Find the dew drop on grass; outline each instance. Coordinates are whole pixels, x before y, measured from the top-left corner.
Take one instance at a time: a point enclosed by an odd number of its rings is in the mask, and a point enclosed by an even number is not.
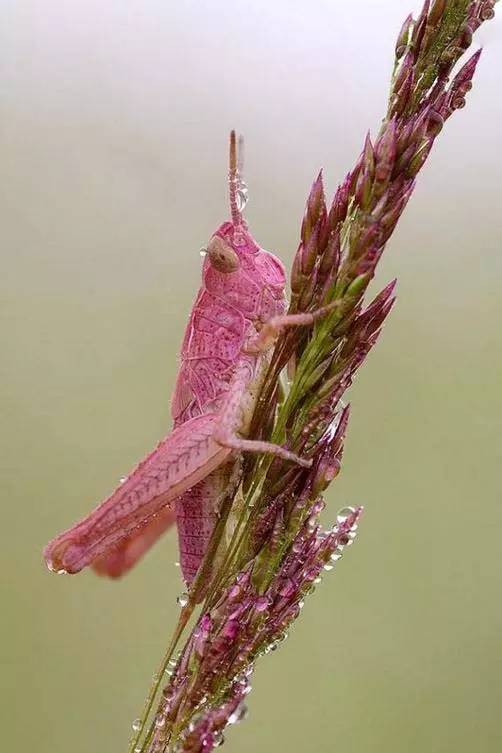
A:
[[[188,594],[186,593],[181,593],[177,598],[177,602],[179,606],[183,608],[184,607],[188,604],[189,598]]]
[[[354,508],[350,507],[346,507],[339,511],[339,512],[336,519],[338,524],[342,524],[346,522],[349,517],[355,512]]]
[[[232,714],[228,717],[228,725],[232,725],[244,720],[248,714],[248,710],[246,704],[239,704],[239,705]]]

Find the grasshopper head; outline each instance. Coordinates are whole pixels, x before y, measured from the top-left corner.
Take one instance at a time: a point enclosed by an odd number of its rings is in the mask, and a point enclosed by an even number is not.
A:
[[[247,199],[247,188],[241,177],[242,169],[242,140],[239,138],[239,155],[237,149],[235,130],[230,135],[229,186],[231,221],[223,223],[217,230],[209,241],[206,251],[206,267],[224,275],[243,273],[249,281],[253,281],[260,287],[267,286],[280,289],[282,295],[285,283],[285,270],[280,260],[272,254],[260,248],[250,233],[242,213]]]

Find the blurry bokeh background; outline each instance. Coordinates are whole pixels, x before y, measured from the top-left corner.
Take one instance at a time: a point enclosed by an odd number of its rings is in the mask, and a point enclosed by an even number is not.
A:
[[[85,573],[75,578],[50,576],[40,560],[44,542],[90,509],[166,430],[180,338],[199,279],[199,249],[226,215],[227,134],[231,126],[245,132],[250,224],[257,240],[289,262],[295,249],[307,189],[322,164],[330,193],[358,156],[367,127],[376,130],[385,105],[395,34],[413,2],[225,2],[3,0],[0,9],[0,208],[2,329],[1,351],[2,619],[2,749],[25,753],[122,753],[176,616],[176,596],[181,590],[174,535],[167,536],[127,579],[114,584]],[[485,48],[467,108],[448,122],[383,262],[378,283],[399,276],[399,300],[383,336],[352,391],[353,412],[344,471],[329,495],[329,517],[346,504],[362,503],[367,507],[357,544],[313,596],[284,648],[261,663],[255,677],[249,720],[228,735],[228,752],[302,751],[469,753],[499,750],[502,658],[501,551],[501,321],[502,27],[499,20],[483,27],[478,40]]]

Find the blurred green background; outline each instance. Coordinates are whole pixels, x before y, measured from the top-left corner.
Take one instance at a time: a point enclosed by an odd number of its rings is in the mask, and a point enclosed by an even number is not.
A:
[[[305,197],[319,166],[324,165],[329,191],[354,163],[369,125],[375,131],[384,108],[395,35],[412,3],[256,2],[249,3],[132,1],[4,0],[1,6],[0,163],[2,448],[0,453],[2,492],[2,750],[44,753],[122,753],[176,616],[176,595],[181,591],[174,535],[168,535],[127,579],[114,584],[85,573],[72,579],[50,576],[41,561],[41,549],[48,539],[91,508],[166,430],[181,334],[199,279],[199,249],[226,215],[226,138],[231,126],[245,132],[250,223],[257,240],[289,262],[296,247]],[[346,503],[366,505],[358,542],[311,599],[284,648],[259,664],[247,721],[228,735],[228,751],[303,751],[468,753],[500,750],[502,587],[501,548],[501,217],[502,32],[497,20],[478,35],[485,48],[467,108],[448,122],[383,262],[378,283],[399,276],[399,300],[383,335],[352,391],[353,410],[343,475],[330,492],[328,518]]]

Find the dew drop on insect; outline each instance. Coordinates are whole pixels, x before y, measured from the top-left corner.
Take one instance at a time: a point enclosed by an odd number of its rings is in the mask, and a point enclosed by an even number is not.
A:
[[[137,718],[132,723],[132,728],[134,732],[138,732],[141,728],[141,719]]]
[[[179,606],[183,608],[187,605],[189,601],[189,597],[187,593],[181,593],[177,598],[177,602]]]
[[[199,252],[199,254],[203,259],[207,254],[207,249],[205,248],[201,248]]]
[[[236,194],[237,205],[239,212],[242,212],[246,206],[248,202],[248,188],[246,183],[240,178]]]
[[[331,571],[333,568],[334,567],[333,564],[329,563],[326,563],[323,567],[324,570],[327,571]]]
[[[126,476],[120,478],[120,484],[124,484],[127,480],[128,477]]]
[[[174,564],[175,567],[178,568],[180,567],[180,562],[178,561],[177,560]]]
[[[321,577],[319,576],[318,576],[314,579],[313,583],[317,585],[321,583],[322,581]]]
[[[134,753],[142,753],[142,746],[136,746],[134,749]]]
[[[336,550],[330,554],[330,559],[333,562],[339,561],[337,560],[341,559],[342,555],[338,550]]]
[[[48,560],[46,564],[49,571],[58,575],[63,575],[67,574],[67,571],[63,568],[56,570],[51,560]]]

